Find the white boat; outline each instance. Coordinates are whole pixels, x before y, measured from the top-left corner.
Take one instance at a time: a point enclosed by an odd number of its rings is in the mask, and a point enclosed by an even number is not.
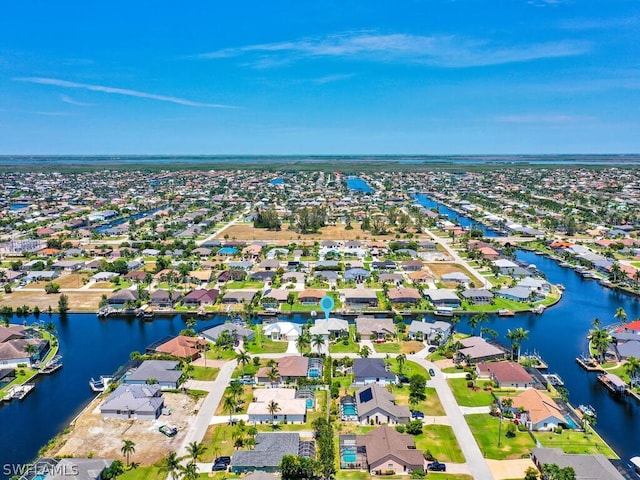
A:
[[[557,284],[556,287],[558,290],[562,291],[566,290],[566,287],[562,284]]]
[[[513,316],[516,314],[512,311],[507,309],[499,309],[498,311],[498,315],[501,316]]]
[[[451,307],[438,307],[434,313],[436,316],[453,317],[453,308]]]
[[[584,415],[595,417],[597,416],[596,413],[595,408],[590,405],[584,405],[582,404],[577,407],[577,410],[581,412]]]
[[[111,376],[100,376],[98,380],[97,380],[92,377],[90,380],[89,385],[92,391],[97,392],[102,392],[106,390],[112,378]]]

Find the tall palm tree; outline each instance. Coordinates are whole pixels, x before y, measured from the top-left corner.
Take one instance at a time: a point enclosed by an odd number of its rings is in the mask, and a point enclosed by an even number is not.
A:
[[[398,371],[399,375],[402,375],[403,371],[404,364],[406,360],[406,355],[401,353],[396,358],[396,360],[398,364]]]
[[[135,453],[135,444],[132,440],[124,439],[123,440],[123,444],[121,448],[121,453],[125,456],[126,462],[126,466],[129,467],[129,463],[130,457],[131,454]]]
[[[297,339],[296,340],[296,346],[298,350],[301,355],[306,348],[310,346],[310,340],[308,334],[304,333],[300,335],[299,335]]]
[[[591,324],[594,328],[595,329],[599,328],[602,324],[601,320],[600,319],[596,317],[597,318],[594,318]]]
[[[267,373],[267,378],[271,383],[273,387],[280,376],[278,369],[275,367],[271,367],[269,371]]]
[[[628,319],[626,311],[621,307],[619,307],[616,311],[614,318],[625,323],[626,323]]]
[[[595,328],[590,335],[590,339],[593,349],[597,352],[600,362],[604,362],[605,356],[612,339],[610,333],[605,329],[599,328]]]
[[[633,356],[628,357],[625,365],[625,369],[628,374],[630,379],[630,383],[637,384],[637,377],[640,372],[640,359]]]
[[[234,397],[230,395],[223,397],[223,411],[225,411],[229,413],[229,424],[231,424],[233,415],[234,414],[236,410],[237,402],[234,398]]]
[[[24,351],[28,356],[31,362],[33,356],[38,352],[38,350],[36,346],[30,343],[29,343],[24,346]]]
[[[271,400],[267,406],[268,411],[272,417],[272,424],[275,424],[275,415],[281,410],[278,404],[278,403],[273,400]]]
[[[192,460],[185,465],[181,467],[182,477],[185,480],[199,480],[199,472],[196,463]]]
[[[321,351],[321,347],[324,346],[325,342],[323,335],[319,334],[314,334],[311,340],[312,346],[316,348],[319,354]]]
[[[175,451],[171,451],[168,455],[163,461],[162,470],[166,472],[173,480],[177,480],[179,475],[180,467],[180,460]]]
[[[513,358],[514,351],[518,351],[515,359],[516,362],[519,361],[521,346],[522,341],[527,339],[529,331],[525,330],[521,327],[516,328],[518,329],[512,330],[508,330],[506,336],[511,342],[512,356]]]
[[[452,326],[451,335],[453,335],[454,334],[456,330],[456,326],[458,325],[460,321],[460,317],[456,315],[451,318],[450,322]]]
[[[479,314],[476,314],[471,316],[467,319],[467,323],[471,328],[471,332],[472,336],[475,336],[475,330],[477,327],[481,322],[481,318]]]
[[[198,460],[200,456],[204,454],[206,450],[205,445],[201,442],[192,441],[194,442],[189,443],[186,449],[189,455],[190,455],[194,462]]]
[[[242,365],[242,373],[244,376],[245,372],[245,367],[250,361],[250,357],[246,351],[242,350],[240,350],[236,355],[235,357],[238,362]]]

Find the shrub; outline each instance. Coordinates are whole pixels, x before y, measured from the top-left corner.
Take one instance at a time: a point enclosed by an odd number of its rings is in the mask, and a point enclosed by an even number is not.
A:
[[[558,434],[562,434],[563,430],[563,427],[560,425],[558,425],[557,427],[556,425],[555,432]]]
[[[467,387],[469,388],[473,388],[474,386],[474,382],[473,380],[469,380],[467,383]]]
[[[414,435],[418,435],[423,433],[423,426],[422,421],[418,420],[412,420],[406,424],[406,432],[409,434]]]
[[[424,470],[415,470],[411,472],[411,478],[414,479],[420,479],[425,478],[425,474]]]
[[[396,425],[395,427],[396,431],[402,434],[405,433],[405,429],[406,430],[404,425]]]

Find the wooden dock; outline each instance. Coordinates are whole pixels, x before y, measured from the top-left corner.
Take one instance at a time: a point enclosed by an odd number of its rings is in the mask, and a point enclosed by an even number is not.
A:
[[[577,357],[576,362],[583,368],[588,371],[597,372],[606,372],[594,359],[590,358]]]

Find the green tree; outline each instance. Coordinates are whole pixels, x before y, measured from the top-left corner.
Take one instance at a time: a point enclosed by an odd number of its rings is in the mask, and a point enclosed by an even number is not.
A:
[[[403,371],[403,369],[406,359],[406,355],[404,354],[399,354],[396,358],[396,359],[398,366],[398,374],[401,375],[402,375]]]
[[[102,477],[105,480],[114,480],[118,477],[124,473],[124,466],[120,460],[114,460],[110,466],[103,472]]]
[[[614,318],[615,318],[619,321],[626,323],[628,319],[626,311],[621,307],[619,307],[616,311]]]
[[[538,480],[538,470],[533,467],[528,467],[526,471],[525,470],[525,475],[524,480]]]
[[[363,345],[358,353],[359,354],[361,358],[367,358],[370,356],[371,352],[370,348],[366,345]]]
[[[130,456],[134,453],[135,453],[135,443],[131,440],[127,439],[123,439],[123,443],[120,450],[123,455],[125,456],[126,462],[126,466],[129,467]]]
[[[180,468],[180,461],[175,451],[171,451],[163,460],[161,469],[165,472],[170,476],[172,480],[177,480],[179,476]]]
[[[314,334],[311,340],[311,342],[312,346],[316,348],[318,353],[320,354],[322,350],[321,351],[322,348],[325,344],[325,340],[323,335],[319,334]]]
[[[269,413],[272,417],[272,424],[275,424],[275,417],[277,413],[281,410],[278,404],[278,403],[273,400],[272,400],[267,404],[267,409]]]
[[[425,391],[426,385],[426,378],[419,374],[415,374],[410,377],[409,382],[409,404],[416,405],[426,399],[426,395]]]
[[[242,373],[244,376],[245,372],[245,367],[250,361],[250,357],[246,351],[242,350],[240,350],[236,355],[236,359],[242,366]]]
[[[68,312],[69,310],[69,300],[67,295],[65,294],[61,294],[58,300],[58,310],[60,314],[64,314]]]
[[[186,449],[188,453],[194,462],[196,461],[205,453],[206,449],[205,445],[201,442],[191,441],[193,442],[189,443]]]
[[[182,478],[185,480],[198,480],[200,475],[196,463],[192,460],[185,465],[181,467]]]
[[[229,413],[229,424],[231,424],[233,420],[232,417],[236,410],[237,403],[233,396],[229,395],[228,395],[224,397],[223,402],[223,411],[225,411]]]

